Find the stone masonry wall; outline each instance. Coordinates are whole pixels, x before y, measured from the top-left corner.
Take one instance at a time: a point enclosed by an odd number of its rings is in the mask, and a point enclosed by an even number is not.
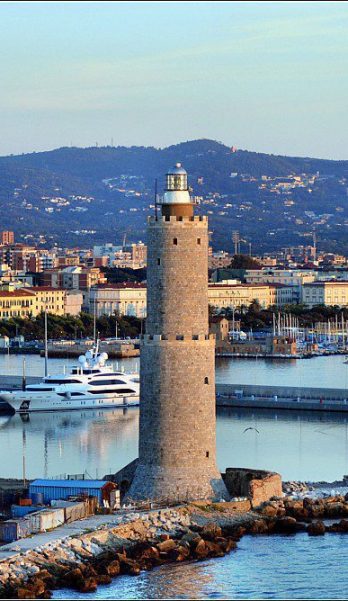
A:
[[[226,472],[223,476],[228,492],[233,496],[244,496],[250,499],[252,507],[257,507],[264,502],[274,497],[282,497],[282,480],[280,474],[263,470],[240,468],[227,468]]]
[[[169,222],[164,220],[154,221],[150,220],[148,224],[147,293],[147,317],[146,332],[151,335],[158,334],[166,336],[208,334],[208,229],[206,217],[201,220],[198,216],[193,221],[185,218],[181,222],[172,217]]]

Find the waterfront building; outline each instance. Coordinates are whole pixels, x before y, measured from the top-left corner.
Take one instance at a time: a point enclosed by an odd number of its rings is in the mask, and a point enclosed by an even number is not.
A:
[[[325,305],[332,306],[336,305],[342,307],[348,306],[348,280],[346,281],[317,281],[303,285],[302,296],[302,302],[311,308],[316,305]]]
[[[281,284],[292,287],[292,303],[295,304],[301,302],[302,290],[302,286],[306,283],[314,282],[317,278],[317,272],[310,270],[294,270],[270,269],[252,270],[250,269],[245,271],[245,282],[252,284]]]
[[[34,316],[38,315],[41,311],[47,310],[47,312],[60,316],[64,315],[65,303],[64,299],[65,297],[65,290],[49,287],[39,286],[41,287],[30,287],[27,289],[35,295],[35,305],[33,308],[33,314]]]
[[[247,307],[255,300],[259,302],[261,307],[265,308],[275,305],[280,307],[291,303],[293,298],[293,291],[291,286],[284,286],[280,284],[268,285],[250,285],[229,282],[216,284],[210,283],[208,287],[208,304],[218,310],[230,308],[240,309],[242,306]],[[135,316],[141,318],[146,318],[147,289],[145,283],[122,282],[114,284],[106,284],[91,288],[89,296],[89,311],[99,317],[103,315],[111,316],[117,313],[121,315]]]
[[[31,316],[35,317],[46,310],[50,313],[60,316],[68,314],[73,315],[77,315],[81,312],[82,298],[82,293],[71,293],[66,290],[48,287],[28,287],[24,288],[4,290],[0,290],[0,319],[9,319],[13,317],[17,317],[26,318]]]
[[[274,289],[268,285],[257,284],[251,285],[239,283],[236,284],[222,283],[209,284],[208,295],[209,304],[219,310],[229,308],[239,309],[243,307],[247,307],[255,300],[259,303],[262,308],[266,308],[273,304],[275,299],[274,294]]]
[[[36,295],[28,289],[18,289],[20,290],[10,291],[0,290],[0,319],[6,320],[15,317],[25,318],[35,314],[36,308]]]
[[[148,297],[146,334],[142,337],[140,360],[140,411],[139,456],[134,478],[128,493],[128,499],[173,502],[197,499],[228,498],[228,494],[216,464],[216,444],[214,335],[209,334],[208,317],[208,222],[206,216],[194,216],[194,206],[189,196],[186,171],[178,164],[166,175],[166,187],[158,212],[148,220],[148,266],[147,273]]]
[[[140,283],[122,282],[123,283],[107,284],[102,286],[91,288],[89,298],[90,302],[89,307],[89,311],[99,317],[103,315],[113,315],[117,313],[121,315],[134,316],[141,318],[146,317],[146,286]]]

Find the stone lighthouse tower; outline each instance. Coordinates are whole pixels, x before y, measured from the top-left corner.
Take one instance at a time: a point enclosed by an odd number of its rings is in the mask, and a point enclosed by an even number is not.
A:
[[[199,499],[228,498],[228,494],[216,465],[215,372],[214,360],[215,340],[209,333],[208,316],[208,224],[206,216],[194,216],[194,205],[189,197],[186,172],[179,163],[166,174],[166,188],[161,203],[161,213],[148,219],[147,326],[141,345],[140,372],[140,420],[139,459],[134,478],[126,498],[137,500],[178,501]]]

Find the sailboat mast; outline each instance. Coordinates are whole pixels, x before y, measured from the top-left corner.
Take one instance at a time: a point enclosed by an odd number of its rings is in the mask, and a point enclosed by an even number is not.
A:
[[[48,373],[48,335],[47,316],[47,307],[45,310],[45,318],[44,322],[45,330],[45,377],[47,377]]]

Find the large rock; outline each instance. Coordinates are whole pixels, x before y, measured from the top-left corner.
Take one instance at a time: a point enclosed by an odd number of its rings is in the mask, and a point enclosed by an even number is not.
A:
[[[176,548],[177,545],[175,541],[171,539],[168,539],[157,544],[157,549],[158,549],[160,553],[167,553],[171,551]]]
[[[288,534],[297,532],[297,521],[294,517],[286,516],[288,517],[283,517],[278,519],[275,524],[274,528],[274,532]]]
[[[205,541],[201,538],[197,541],[197,542],[194,549],[194,553],[195,557],[202,559],[208,556],[209,551]]]
[[[64,584],[74,589],[80,590],[80,587],[83,586],[84,580],[84,576],[82,571],[80,567],[77,567],[67,572],[64,577]]]
[[[213,522],[210,522],[203,527],[200,533],[200,536],[206,540],[214,541],[214,539],[221,536],[222,534],[222,530],[220,526]]]
[[[97,590],[98,585],[97,578],[95,577],[87,577],[79,587],[79,591],[83,593],[87,593],[94,592]]]
[[[260,520],[255,520],[252,524],[249,530],[250,534],[263,534],[268,533],[269,529],[266,521],[262,519],[258,519]]]
[[[326,530],[325,524],[321,521],[316,521],[308,525],[307,530],[307,531],[310,536],[321,536],[325,534]]]
[[[139,563],[135,560],[134,560],[127,558],[123,558],[120,562],[121,573],[130,575],[135,576],[139,575],[141,570]]]
[[[342,519],[339,523],[335,523],[327,527],[327,530],[331,532],[347,533],[348,531],[348,520]]]
[[[105,571],[107,575],[113,578],[117,576],[120,572],[120,562],[117,560],[113,560],[105,566]]]
[[[196,532],[188,531],[190,532],[185,533],[183,537],[181,538],[180,543],[183,544],[187,543],[191,547],[195,547],[197,543],[201,538],[200,534]]]
[[[278,508],[273,505],[269,504],[266,504],[261,507],[260,512],[263,515],[271,518],[277,516],[278,510]]]
[[[96,577],[97,584],[100,585],[106,585],[111,583],[112,581],[112,577],[107,574],[98,574]]]
[[[324,509],[325,507],[325,515],[329,518],[335,518],[344,515],[345,511],[345,504],[339,501],[334,501],[332,502],[325,502]]]

